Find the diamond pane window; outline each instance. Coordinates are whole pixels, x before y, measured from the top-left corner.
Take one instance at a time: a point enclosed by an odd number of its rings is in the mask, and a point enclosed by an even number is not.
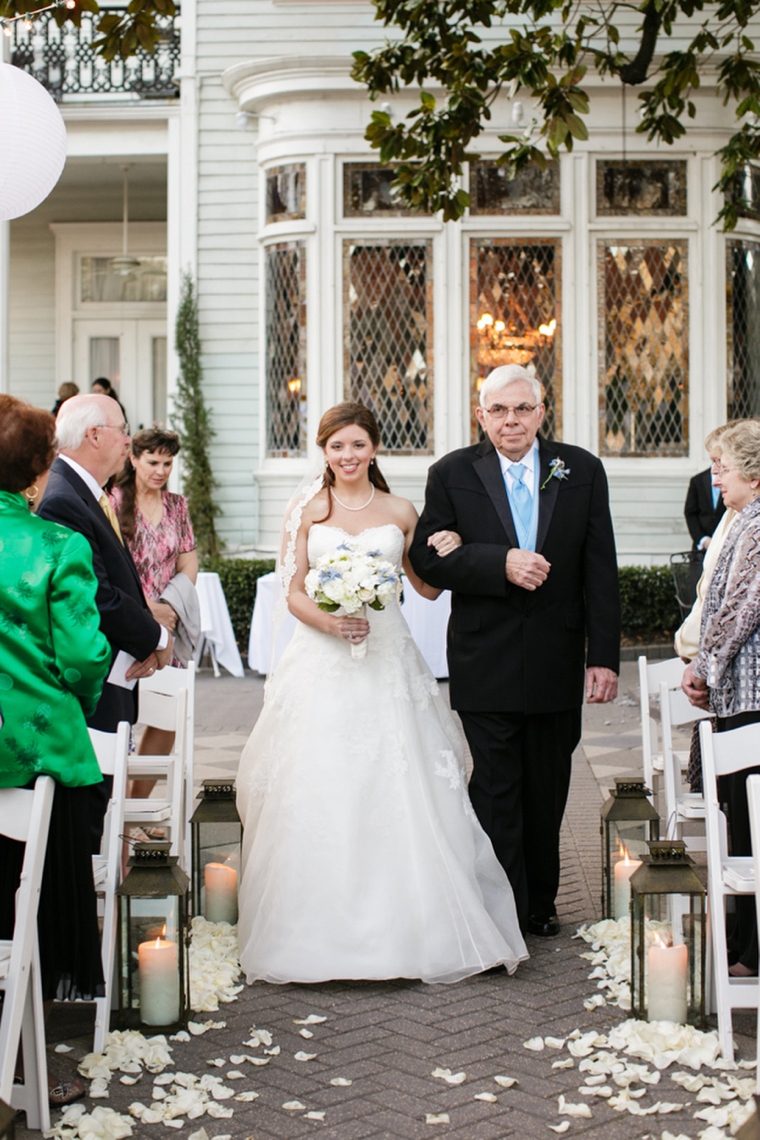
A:
[[[384,450],[397,454],[431,454],[433,450],[432,410],[432,346],[433,342],[432,279],[432,246],[430,241],[374,241],[360,244],[351,240],[344,241],[344,382],[346,399],[361,401],[374,411],[381,429]]]
[[[598,160],[596,166],[596,203],[598,215],[682,216],[687,213],[687,164],[683,161],[662,161],[642,162],[604,161]]]
[[[280,165],[266,171],[266,219],[267,223],[304,219],[306,215],[306,168],[304,163]]]
[[[265,311],[267,451],[270,456],[297,456],[306,454],[306,258],[304,242],[290,242],[269,246],[266,250],[266,307]]]
[[[544,386],[547,413],[541,431],[547,439],[561,438],[561,419],[562,411],[560,298],[561,294],[561,242],[555,239],[477,238],[470,241],[471,438],[474,443],[482,436],[474,413],[482,380],[496,367],[514,362],[526,366]]]
[[[727,243],[727,274],[726,322],[727,328],[728,400],[727,419],[759,416],[760,412],[760,243],[750,241],[732,240]]]
[[[344,168],[344,217],[388,217],[409,216],[415,213],[402,204],[391,186],[397,174],[394,168],[375,163],[345,163]]]
[[[604,455],[650,456],[680,456],[688,454],[688,284],[686,243],[653,240],[644,245],[628,245],[599,242],[597,261],[600,351],[600,452]]]
[[[471,162],[470,169],[470,215],[555,214],[560,213],[560,182],[559,163],[550,160],[543,172],[537,164],[531,164],[510,181],[507,166],[499,166],[493,161]]]
[[[748,163],[736,177],[734,188],[731,196],[736,206],[739,216],[760,220],[760,167]]]

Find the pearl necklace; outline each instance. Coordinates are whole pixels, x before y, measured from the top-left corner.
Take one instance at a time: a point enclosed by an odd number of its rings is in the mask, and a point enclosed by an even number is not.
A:
[[[375,485],[372,484],[370,495],[366,502],[359,506],[350,506],[344,503],[337,495],[333,489],[331,489],[332,496],[340,506],[349,511],[359,511],[365,509],[373,500],[375,493]]]

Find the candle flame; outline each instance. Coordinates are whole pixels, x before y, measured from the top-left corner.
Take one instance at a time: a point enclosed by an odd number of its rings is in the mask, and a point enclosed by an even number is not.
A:
[[[660,948],[668,948],[672,947],[672,936],[666,935],[660,932],[655,932],[653,944]]]
[[[621,840],[618,840],[618,858],[626,865],[630,866],[631,861],[627,847],[623,844]]]

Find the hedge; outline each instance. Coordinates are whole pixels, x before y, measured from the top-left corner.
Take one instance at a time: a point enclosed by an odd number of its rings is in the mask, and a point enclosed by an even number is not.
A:
[[[670,569],[666,567],[624,566],[619,569],[622,611],[623,639],[635,642],[652,642],[669,641],[681,622]],[[244,654],[247,650],[251,617],[256,594],[256,584],[259,577],[274,570],[274,560],[268,559],[215,558],[204,561],[203,569],[219,572],[238,646]]]
[[[636,642],[660,642],[671,641],[674,632],[681,624],[680,612],[676,599],[674,584],[670,568],[666,566],[649,567],[633,566],[619,567],[623,636],[625,640]]]

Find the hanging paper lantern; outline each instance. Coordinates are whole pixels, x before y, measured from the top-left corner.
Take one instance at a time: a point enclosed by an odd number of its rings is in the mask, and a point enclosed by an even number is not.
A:
[[[25,71],[6,63],[0,63],[0,221],[13,219],[31,212],[49,195],[60,177],[66,158],[66,131],[62,116],[54,101],[42,85]]]

